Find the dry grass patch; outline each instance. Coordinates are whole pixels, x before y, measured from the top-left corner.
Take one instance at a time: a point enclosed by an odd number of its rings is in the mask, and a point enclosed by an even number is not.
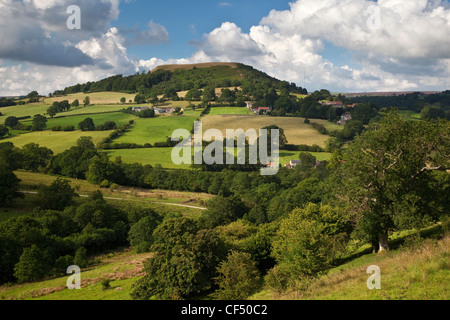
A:
[[[302,144],[307,145],[313,145],[315,144],[324,147],[329,136],[321,134],[310,125],[304,123],[304,118],[292,117],[293,118],[281,117],[259,116],[237,116],[229,115],[225,116],[221,115],[209,115],[202,118],[203,126],[203,130],[205,131],[209,129],[219,129],[225,137],[226,133],[226,129],[243,129],[244,131],[252,128],[257,130],[270,125],[276,125],[283,129],[287,138],[289,144],[293,144],[298,145]]]

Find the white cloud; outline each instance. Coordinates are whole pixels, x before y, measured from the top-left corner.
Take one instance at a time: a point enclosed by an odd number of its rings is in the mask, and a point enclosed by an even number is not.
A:
[[[272,10],[257,26],[253,26],[248,34],[232,23],[227,22],[205,36],[199,46],[203,52],[215,61],[237,61],[249,64],[279,78],[305,85],[310,89],[330,88],[343,91],[366,90],[388,90],[443,89],[450,74],[448,70],[450,54],[450,10],[447,3],[439,1],[415,0],[408,1],[398,0],[381,0],[377,2],[362,0],[348,0],[344,1],[332,0],[299,0],[290,4],[290,10],[280,11]],[[326,42],[344,48],[353,54],[353,59],[358,63],[352,68],[337,65],[321,56],[326,48]],[[374,5],[379,10],[380,29],[374,30],[368,23],[374,13]]]
[[[290,4],[290,10],[279,11],[273,10],[248,32],[244,32],[239,26],[231,22],[224,22],[194,44],[199,48],[190,58],[161,60],[156,57],[147,60],[130,58],[126,48],[129,44],[163,42],[168,40],[167,29],[151,20],[147,30],[107,28],[109,22],[118,17],[118,0],[103,0],[94,2],[82,0],[83,6],[101,6],[108,9],[95,20],[96,11],[101,7],[92,8],[86,22],[86,31],[75,37],[63,30],[59,30],[59,18],[42,19],[68,1],[58,0],[24,0],[23,5],[11,0],[2,0],[0,4],[0,28],[5,35],[0,40],[0,58],[9,59],[12,54],[5,49],[14,48],[18,53],[21,45],[32,45],[22,41],[32,35],[45,41],[41,42],[60,50],[70,47],[73,56],[70,61],[78,63],[69,67],[41,66],[43,61],[37,60],[38,55],[22,57],[23,65],[0,68],[0,95],[21,94],[34,90],[44,94],[66,86],[96,80],[116,74],[131,74],[137,71],[152,69],[160,64],[174,64],[216,61],[230,61],[248,64],[278,78],[294,82],[311,90],[325,88],[336,91],[444,90],[450,83],[450,6],[447,2],[435,0],[381,0],[377,2],[365,0],[299,0]],[[328,43],[347,50],[354,61],[345,61],[342,65],[323,56]],[[380,27],[377,31],[368,27],[368,20],[374,12],[367,10],[375,5],[380,9]],[[23,19],[14,23],[14,27],[9,27],[13,14],[18,12]],[[34,18],[27,9],[27,5],[40,9]],[[49,48],[36,47],[38,52],[49,52]],[[66,42],[59,41],[61,35],[69,35]],[[42,55],[40,59],[56,60]],[[28,25],[33,25],[34,30],[26,29]]]

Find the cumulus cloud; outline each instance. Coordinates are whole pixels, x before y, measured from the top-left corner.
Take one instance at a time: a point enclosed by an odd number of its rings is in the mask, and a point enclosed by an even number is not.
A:
[[[121,28],[120,32],[126,39],[126,45],[145,44],[154,44],[168,42],[169,40],[169,34],[166,28],[160,24],[156,23],[150,20],[147,25],[149,29],[145,30],[141,30],[137,27],[132,29],[126,28]]]
[[[450,10],[448,2],[432,0],[381,0],[377,2],[365,0],[299,0],[290,4],[290,10],[280,11],[273,10],[246,34],[239,27],[228,22],[204,36],[203,40],[196,45],[214,61],[238,61],[250,64],[282,79],[305,85],[311,89],[330,88],[337,90],[410,90],[420,88],[430,88],[438,82],[442,89],[450,75],[448,71],[450,52]],[[359,69],[334,64],[323,57],[327,42],[350,51]]]
[[[105,0],[95,1],[81,0],[77,2],[83,12],[82,21],[82,30],[75,32],[67,28],[67,8],[73,1],[61,0],[25,0],[21,1],[3,0],[1,4],[0,17],[0,28],[2,35],[0,42],[0,58],[46,65],[73,67],[84,65],[94,65],[95,61],[76,47],[76,43],[81,39],[92,35],[102,33],[106,25],[110,23],[111,19],[117,18],[118,12],[118,0]]]
[[[118,0],[78,1],[83,12],[82,28],[81,32],[68,32],[65,28],[67,0],[1,0],[0,5],[0,28],[3,34],[0,40],[0,59],[14,59],[25,62],[20,65],[0,68],[0,93],[5,94],[16,94],[38,89],[39,92],[48,92],[76,83],[96,80],[116,74],[130,74],[137,71],[148,70],[162,64],[196,63],[214,61],[230,61],[248,64],[278,78],[294,82],[311,90],[325,88],[336,91],[442,90],[450,84],[450,6],[447,1],[431,0],[378,0],[378,2],[366,0],[298,0],[290,4],[290,9],[282,11],[273,10],[246,33],[236,23],[224,22],[195,42],[190,42],[198,49],[191,57],[164,60],[154,57],[146,60],[131,58],[127,52],[127,46],[138,44],[151,44],[169,41],[169,36],[165,27],[152,21],[142,31],[139,27],[131,28],[109,28],[110,21],[119,17]],[[324,58],[330,44],[348,52],[352,59],[341,63]],[[52,65],[44,68],[38,64]]]

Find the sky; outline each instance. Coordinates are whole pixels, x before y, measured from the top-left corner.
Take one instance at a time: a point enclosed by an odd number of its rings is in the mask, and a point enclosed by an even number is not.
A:
[[[35,90],[44,95],[71,85],[99,80],[117,74],[128,75],[151,70],[159,65],[209,62],[214,61],[244,63],[282,80],[292,82],[311,91],[325,89],[336,92],[413,91],[438,91],[450,89],[450,5],[448,0],[298,0],[294,1],[244,0],[193,0],[187,1],[117,0],[0,0],[0,96],[12,96],[23,95]],[[68,10],[69,6],[78,6],[79,12]]]

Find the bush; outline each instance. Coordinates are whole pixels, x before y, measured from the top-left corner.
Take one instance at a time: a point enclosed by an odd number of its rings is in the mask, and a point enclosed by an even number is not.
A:
[[[219,272],[219,276],[215,280],[219,288],[216,292],[217,298],[223,300],[241,300],[246,298],[255,292],[259,286],[260,275],[255,263],[251,258],[250,254],[236,251],[232,251],[228,256],[226,261],[221,262],[217,270]]]
[[[101,283],[102,287],[102,290],[106,290],[111,289],[111,287],[110,283],[112,280],[107,278],[103,278],[105,279],[102,279]]]
[[[50,129],[53,131],[61,131],[62,129],[62,128],[59,124],[58,126],[54,126]]]
[[[67,132],[71,131],[75,131],[75,127],[72,125],[67,126],[61,127],[61,130]]]

